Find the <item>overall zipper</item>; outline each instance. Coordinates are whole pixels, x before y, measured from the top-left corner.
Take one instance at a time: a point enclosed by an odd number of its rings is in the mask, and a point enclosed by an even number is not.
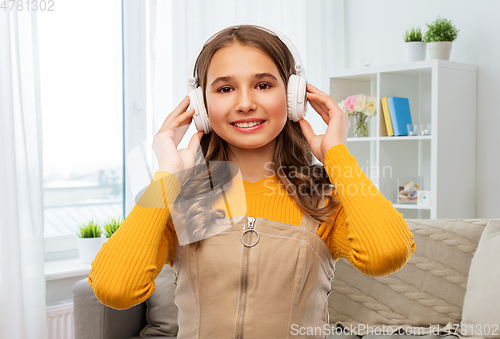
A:
[[[242,243],[245,247],[244,260],[244,266],[242,282],[242,288],[241,305],[239,321],[238,330],[238,338],[242,339],[242,331],[243,315],[245,303],[246,291],[246,274],[247,270],[248,254],[249,248],[255,246],[258,242],[260,238],[258,232],[254,229],[254,225],[257,218],[248,216],[247,218],[248,222],[248,229],[243,232],[241,238]],[[251,232],[257,233],[257,240],[252,244],[249,243],[251,236]],[[247,238],[245,243],[244,238],[245,233],[249,233],[248,234]]]
[[[260,236],[258,232],[254,229],[254,224],[256,220],[256,218],[252,217],[248,216],[250,217],[247,217],[248,223],[248,229],[243,232],[241,238],[241,242],[247,247],[251,247],[255,246],[258,242],[260,238]],[[244,234],[248,232],[252,232],[256,233],[257,237],[257,239],[253,244],[249,244],[248,242],[250,239],[250,233],[247,238],[247,242],[244,241]]]

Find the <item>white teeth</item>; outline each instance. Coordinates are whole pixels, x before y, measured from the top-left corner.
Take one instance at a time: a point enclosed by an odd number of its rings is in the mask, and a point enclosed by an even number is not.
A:
[[[262,121],[258,122],[242,123],[234,123],[234,125],[241,128],[250,127],[251,127],[262,124],[264,122]]]

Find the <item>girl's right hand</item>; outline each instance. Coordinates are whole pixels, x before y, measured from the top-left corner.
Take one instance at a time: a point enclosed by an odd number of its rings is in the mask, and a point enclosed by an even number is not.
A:
[[[158,171],[166,171],[176,176],[180,183],[182,185],[189,176],[194,166],[195,158],[197,150],[204,132],[202,131],[195,133],[192,137],[186,149],[177,150],[178,145],[182,139],[190,125],[194,112],[194,108],[186,112],[186,110],[189,105],[190,99],[187,95],[176,108],[168,115],[163,124],[153,139],[152,147],[156,155],[158,161],[159,167]]]

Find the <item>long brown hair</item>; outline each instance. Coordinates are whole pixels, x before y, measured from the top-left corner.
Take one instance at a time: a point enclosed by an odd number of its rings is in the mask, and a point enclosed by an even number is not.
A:
[[[280,182],[302,210],[318,222],[333,221],[330,217],[339,203],[325,192],[325,187],[333,188],[322,165],[313,164],[313,154],[303,134],[299,123],[287,119],[285,126],[277,137],[273,160],[274,173],[278,174]],[[217,219],[225,217],[225,212],[221,210],[213,210],[212,201],[216,198],[221,187],[232,179],[231,169],[227,166],[230,150],[226,141],[219,137],[215,132],[211,132],[202,136],[200,143],[200,148],[196,156],[195,165],[191,175],[182,186],[174,206],[182,218],[185,230],[200,240],[205,230],[204,225],[210,224]],[[207,76],[209,65],[214,54],[221,48],[230,46],[235,43],[258,48],[268,55],[275,63],[286,86],[290,75],[295,73],[293,56],[285,44],[276,36],[255,26],[243,25],[236,27],[231,27],[222,31],[203,48],[196,61],[195,68],[198,77],[198,84],[205,94],[207,83]],[[328,203],[325,207],[317,206],[323,197],[327,198]],[[176,204],[181,201],[192,201],[188,204]],[[204,94],[204,104],[208,111],[206,99]],[[210,185],[205,184],[208,177],[210,181]],[[209,167],[207,172],[207,164],[216,164]],[[196,241],[197,249],[201,241]]]

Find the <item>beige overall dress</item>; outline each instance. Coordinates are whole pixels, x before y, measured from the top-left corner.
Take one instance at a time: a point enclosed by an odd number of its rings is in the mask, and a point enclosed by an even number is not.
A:
[[[178,339],[213,338],[248,338],[252,339],[269,338],[326,338],[325,334],[309,335],[300,335],[299,329],[306,334],[306,328],[317,327],[326,328],[329,320],[327,302],[331,289],[335,268],[335,260],[324,242],[316,233],[319,223],[304,213],[299,226],[269,220],[259,217],[246,217],[223,232],[202,240],[199,248],[194,252],[194,246],[179,246],[178,241],[172,267],[176,286],[174,300],[179,309],[178,320],[179,326]],[[231,223],[232,218],[226,218],[223,222]],[[322,199],[321,206],[325,205]]]

